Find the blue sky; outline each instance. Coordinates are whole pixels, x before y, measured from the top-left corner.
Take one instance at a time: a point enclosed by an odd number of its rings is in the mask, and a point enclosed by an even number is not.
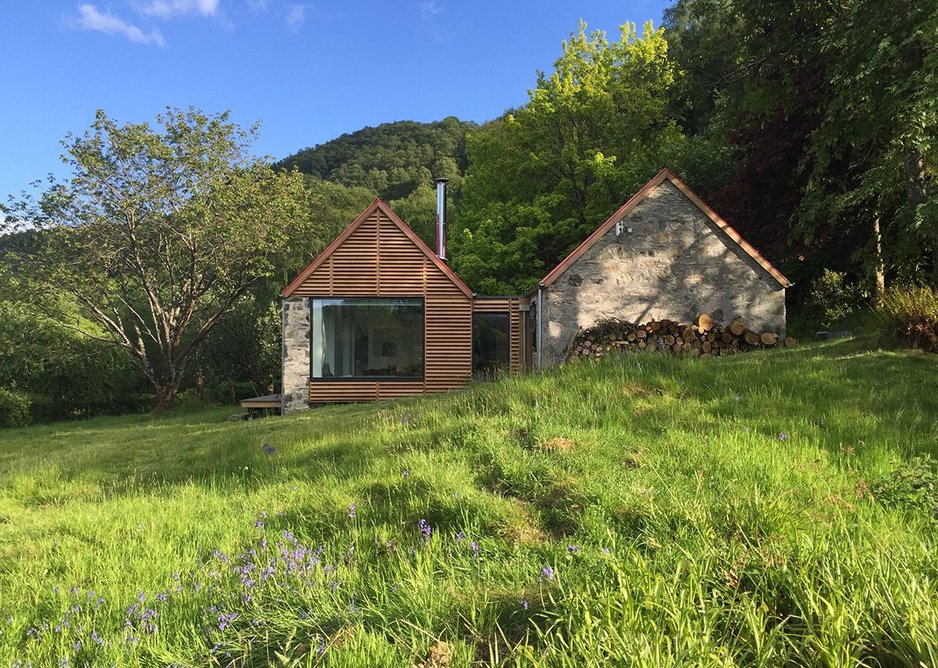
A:
[[[398,120],[432,121],[451,115],[481,123],[525,102],[537,69],[550,70],[564,40],[582,18],[591,27],[615,36],[624,21],[659,23],[667,1],[459,0],[401,0],[395,1],[327,0],[2,0],[0,23],[5,27],[0,65],[0,201],[50,172],[66,176],[58,157],[65,134],[84,132],[99,107],[121,123],[150,120],[168,105],[216,111],[231,110],[236,121],[246,126],[258,119],[262,124],[255,153],[278,158],[368,125]]]

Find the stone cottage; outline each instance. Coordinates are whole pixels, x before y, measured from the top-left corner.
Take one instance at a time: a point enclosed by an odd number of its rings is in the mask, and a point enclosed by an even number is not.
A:
[[[755,331],[773,331],[784,338],[786,322],[785,290],[792,284],[674,174],[666,169],[660,172],[544,278],[529,296],[531,302],[535,367],[540,368],[554,363],[579,330],[611,317],[636,323],[667,319],[689,324],[702,313],[708,313],[716,323],[728,324],[739,318]]]

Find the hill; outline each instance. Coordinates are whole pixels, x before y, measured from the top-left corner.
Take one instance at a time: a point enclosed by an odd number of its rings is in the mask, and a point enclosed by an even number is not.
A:
[[[466,170],[466,135],[478,129],[476,124],[462,121],[452,116],[443,120],[429,123],[402,121],[364,128],[313,147],[304,149],[280,161],[276,166],[287,169],[295,168],[303,173],[319,179],[335,182],[347,187],[365,187],[386,200],[402,199],[411,194],[419,185],[431,183],[435,177],[455,178]]]
[[[938,359],[920,354],[871,351],[852,341],[704,361],[635,355],[600,364],[582,363],[438,397],[320,409],[301,415],[243,423],[225,422],[226,409],[195,409],[166,416],[126,416],[0,432],[0,664],[11,665],[382,665],[394,666],[543,665],[936,665],[938,655],[938,569],[934,453],[938,434]]]

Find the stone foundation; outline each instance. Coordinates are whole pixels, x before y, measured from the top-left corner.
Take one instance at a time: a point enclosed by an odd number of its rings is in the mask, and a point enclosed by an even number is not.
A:
[[[309,409],[310,345],[310,310],[308,298],[302,297],[287,297],[282,300],[282,337],[283,341],[282,358],[282,410],[283,414]]]

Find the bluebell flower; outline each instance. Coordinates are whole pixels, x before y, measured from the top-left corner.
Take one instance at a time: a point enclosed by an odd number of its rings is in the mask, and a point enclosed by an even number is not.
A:
[[[549,565],[547,565],[542,568],[540,572],[539,581],[543,581],[544,580],[549,581],[553,581],[555,576],[554,569]]]
[[[265,441],[262,447],[264,451],[267,455],[272,455],[276,452],[276,448],[275,448]]]
[[[357,505],[354,503],[352,503],[349,508],[348,514],[350,518],[356,518],[357,514]]]
[[[421,533],[422,537],[424,541],[428,541],[430,539],[432,532],[432,527],[425,519],[421,518],[418,522],[417,526]]]

